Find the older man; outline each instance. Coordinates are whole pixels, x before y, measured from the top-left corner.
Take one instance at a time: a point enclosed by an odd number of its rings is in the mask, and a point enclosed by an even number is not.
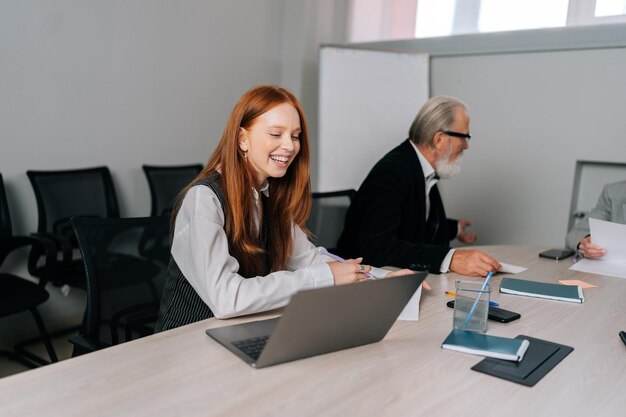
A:
[[[365,262],[379,266],[389,265],[417,270],[428,270],[433,273],[456,272],[465,275],[484,276],[501,268],[500,264],[493,258],[478,250],[452,249],[449,244],[455,237],[465,243],[474,243],[476,235],[465,230],[471,223],[465,219],[454,220],[447,219],[441,198],[436,185],[440,178],[449,178],[459,172],[461,156],[470,144],[468,107],[458,99],[445,96],[436,96],[427,101],[418,113],[409,130],[409,138],[382,158],[372,169],[362,184],[347,213],[344,230],[338,242],[338,252],[344,256],[351,258],[363,256]]]

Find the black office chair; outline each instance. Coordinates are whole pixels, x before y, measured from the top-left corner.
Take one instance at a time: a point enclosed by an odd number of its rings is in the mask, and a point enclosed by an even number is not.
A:
[[[50,273],[50,269],[42,268],[46,273],[37,284],[10,273],[0,273],[0,318],[26,311],[30,311],[33,316],[45,346],[51,362],[55,362],[58,360],[43,321],[36,307],[49,299],[49,294],[45,288],[47,278]],[[6,194],[2,177],[0,173],[0,266],[4,262],[8,255],[17,249],[27,246],[37,246],[47,258],[46,265],[51,268],[54,264],[54,257],[56,253],[52,242],[31,237],[17,236],[12,235],[12,227]],[[1,351],[0,353],[31,368],[50,363],[44,359],[25,350],[21,343],[17,343],[13,351]]]
[[[72,217],[70,222],[76,234],[86,273],[87,283],[87,303],[82,325],[79,335],[70,337],[70,342],[74,344],[73,357],[148,335],[153,333],[169,261],[169,221],[166,216],[137,218],[109,219],[86,217]]]
[[[192,165],[164,166],[143,165],[142,168],[146,176],[149,185],[151,197],[151,216],[169,215],[177,196],[179,192],[199,174],[203,167],[200,163]]]
[[[50,171],[42,171],[28,170],[27,174],[33,188],[37,202],[38,214],[38,226],[37,235],[53,240],[62,256],[62,262],[56,266],[56,272],[50,281],[56,286],[85,287],[85,277],[82,261],[78,255],[76,240],[69,222],[71,216],[86,216],[116,218],[120,216],[117,199],[110,172],[106,166],[82,169]],[[29,272],[34,276],[41,277],[42,273],[39,263],[41,253],[34,249],[29,258]]]
[[[312,208],[310,216],[307,222],[307,226],[313,234],[311,241],[318,246],[326,247],[329,251],[333,252],[343,228],[346,214],[352,200],[356,194],[355,189],[348,189],[339,191],[325,192],[312,192]]]

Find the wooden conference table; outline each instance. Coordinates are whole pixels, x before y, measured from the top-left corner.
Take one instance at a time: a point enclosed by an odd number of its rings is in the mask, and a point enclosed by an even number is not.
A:
[[[481,357],[441,349],[440,345],[452,327],[452,309],[446,308],[444,290],[454,290],[455,274],[428,276],[432,291],[422,293],[419,322],[397,322],[382,342],[257,370],[253,369],[205,335],[206,328],[226,325],[252,319],[208,320],[20,374],[0,379],[0,416],[207,416],[212,415],[235,416],[462,416],[626,416],[626,350],[617,333],[626,329],[626,280],[568,271],[572,259],[557,262],[536,256],[544,247],[485,246],[481,248],[501,261],[530,268],[516,277],[551,282],[561,279],[580,279],[596,284],[598,288],[584,290],[586,303],[578,304],[501,294],[497,292],[501,278],[511,274],[496,274],[492,280],[493,298],[504,308],[521,313],[521,319],[508,324],[489,322],[488,334],[510,337],[522,334],[572,346],[575,350],[532,388],[469,370]],[[266,313],[253,319],[269,317]]]

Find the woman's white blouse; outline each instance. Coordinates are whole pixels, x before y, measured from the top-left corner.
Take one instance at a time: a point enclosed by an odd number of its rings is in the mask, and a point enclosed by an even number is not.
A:
[[[332,286],[334,281],[328,262],[333,260],[321,254],[298,226],[292,225],[292,231],[294,244],[292,253],[287,262],[286,270],[246,279],[238,274],[239,266],[238,261],[229,254],[224,215],[218,197],[209,187],[199,185],[193,187],[187,192],[177,216],[171,251],[173,257],[182,273],[217,318],[224,318],[255,313],[282,307],[288,303],[291,296],[300,290]],[[257,191],[253,190],[254,198],[260,208]],[[267,187],[262,192],[267,193]]]

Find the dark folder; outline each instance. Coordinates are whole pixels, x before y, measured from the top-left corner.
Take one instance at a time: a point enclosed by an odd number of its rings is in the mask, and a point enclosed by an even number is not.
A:
[[[521,362],[514,362],[491,358],[487,358],[476,364],[470,369],[528,386],[533,386],[541,379],[564,358],[575,349],[571,347],[551,342],[522,335],[518,335],[515,339],[524,339],[529,340],[530,344]]]

